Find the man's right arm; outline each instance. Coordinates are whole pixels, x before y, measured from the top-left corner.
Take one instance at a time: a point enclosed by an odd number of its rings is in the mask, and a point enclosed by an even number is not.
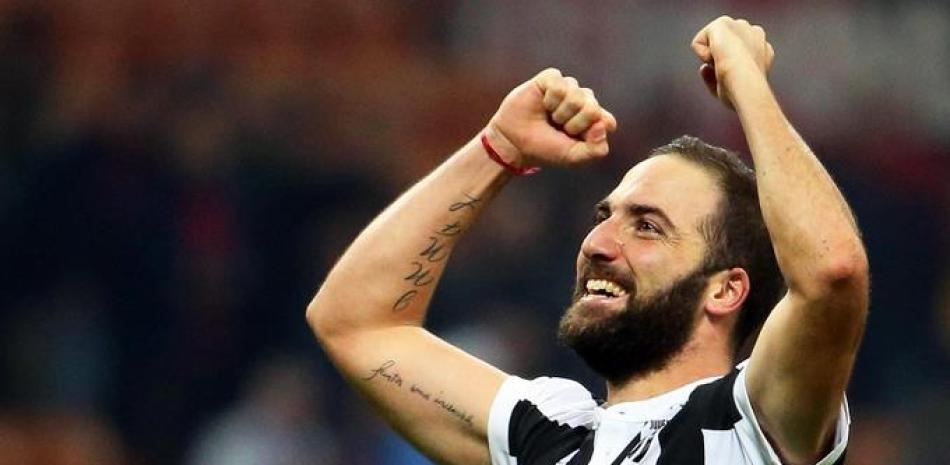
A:
[[[307,310],[307,319],[327,353],[350,384],[363,395],[390,424],[429,457],[443,463],[489,463],[486,433],[491,401],[506,376],[501,371],[449,345],[422,328],[429,302],[455,243],[512,175],[487,156],[480,140],[476,137],[393,203],[364,230],[335,265]],[[488,142],[512,165],[571,164],[607,155],[606,134],[617,126],[612,116],[600,107],[590,90],[579,88],[575,79],[562,77],[557,70],[546,70],[510,93],[485,130]]]

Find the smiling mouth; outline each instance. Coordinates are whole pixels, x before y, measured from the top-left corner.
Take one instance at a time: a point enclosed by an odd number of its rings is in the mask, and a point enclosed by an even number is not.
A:
[[[613,281],[605,279],[588,279],[585,284],[585,291],[584,298],[616,298],[628,296],[628,291],[621,285]]]

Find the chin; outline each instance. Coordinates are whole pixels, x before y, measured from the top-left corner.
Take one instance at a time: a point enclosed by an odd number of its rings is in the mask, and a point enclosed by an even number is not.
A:
[[[596,372],[612,383],[622,382],[663,368],[667,362],[685,346],[698,321],[699,305],[706,280],[701,271],[696,271],[672,284],[668,289],[644,299],[633,299],[634,294],[605,296],[588,293],[577,296],[562,318],[558,328],[558,338],[561,343],[571,348]]]
[[[558,325],[558,338],[569,347],[573,346],[574,341],[588,337],[596,338],[613,326],[619,315],[623,314],[627,309],[623,308],[616,309],[608,308],[603,305],[582,300],[578,300],[565,311]]]

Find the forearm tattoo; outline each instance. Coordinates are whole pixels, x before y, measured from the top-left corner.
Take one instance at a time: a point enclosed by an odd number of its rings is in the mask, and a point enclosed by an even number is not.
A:
[[[383,382],[397,389],[408,389],[408,392],[422,401],[429,402],[437,406],[445,412],[470,426],[474,426],[472,415],[445,398],[443,390],[435,393],[415,383],[409,382],[401,376],[397,369],[395,360],[389,359],[376,368],[371,370],[368,375],[362,378],[363,381],[370,382]]]
[[[393,303],[392,310],[397,313],[408,307],[421,290],[434,282],[438,276],[434,266],[448,258],[451,249],[449,241],[464,232],[466,226],[458,216],[464,216],[465,211],[475,211],[481,199],[467,194],[463,194],[465,198],[450,205],[446,211],[457,214],[450,221],[429,234],[426,240],[426,245],[409,264],[410,272],[401,278],[408,283],[408,288]]]

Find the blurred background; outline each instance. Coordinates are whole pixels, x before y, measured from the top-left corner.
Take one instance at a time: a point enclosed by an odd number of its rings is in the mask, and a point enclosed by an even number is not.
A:
[[[515,374],[572,376],[600,394],[604,387],[553,339],[556,323],[571,294],[574,256],[592,217],[592,207],[646,151],[686,132],[744,152],[745,146],[736,118],[704,92],[688,42],[700,27],[723,12],[764,24],[778,54],[771,81],[789,116],[836,177],[858,216],[870,254],[873,277],[872,307],[866,335],[849,392],[854,423],[848,464],[950,464],[950,182],[950,5],[916,1],[640,1],[560,1],[50,0],[0,0],[0,412],[0,465],[67,464],[427,464],[395,436],[343,385],[307,329],[303,310],[334,260],[377,211],[481,129],[507,91],[546,66],[558,66],[593,88],[621,122],[609,161],[569,172],[553,169],[512,184],[461,245],[436,297],[429,324],[438,334]]]

